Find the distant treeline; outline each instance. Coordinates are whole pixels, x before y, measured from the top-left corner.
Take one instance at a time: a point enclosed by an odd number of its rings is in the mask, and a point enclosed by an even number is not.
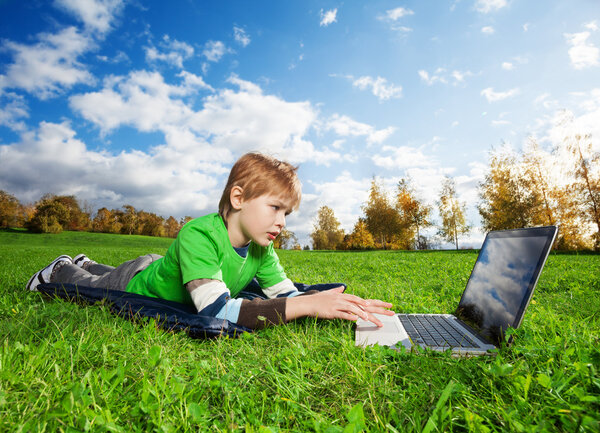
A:
[[[486,231],[548,225],[559,225],[559,233],[555,247],[562,250],[600,249],[600,155],[593,146],[591,135],[566,135],[562,142],[549,152],[540,148],[533,138],[520,154],[507,149],[490,152],[489,164],[483,180],[479,185],[479,200],[478,206],[482,228]],[[466,220],[466,204],[458,199],[456,179],[448,176],[443,180],[437,197],[422,198],[410,178],[402,179],[391,194],[384,190],[383,182],[374,178],[361,216],[350,233],[345,233],[331,208],[323,205],[319,210],[311,237],[313,249],[434,249],[442,240],[453,243],[459,249],[459,237],[469,232],[473,226]],[[46,195],[33,205],[23,205],[13,195],[0,190],[0,227],[24,227],[36,232],[57,233],[63,230],[73,230],[171,237],[175,237],[180,229],[191,217],[178,220],[171,216],[167,218],[126,205],[119,209],[100,208],[93,215],[90,209],[82,209],[75,196]],[[275,242],[277,248],[301,248],[293,232],[284,230]],[[439,221],[434,221],[432,201],[437,206]],[[436,234],[428,237],[424,235],[432,227],[437,229]]]
[[[126,205],[121,209],[108,209],[104,207],[97,210],[94,214],[89,210],[83,209],[75,196],[46,194],[36,203],[32,205],[21,204],[17,198],[7,192],[0,190],[0,227],[24,227],[31,231],[39,233],[58,233],[63,230],[126,234],[135,234],[162,237],[175,237],[182,226],[193,217],[187,216],[179,221],[172,216],[166,219],[156,214],[136,209],[130,205]]]
[[[534,139],[530,139],[522,152],[516,153],[506,148],[490,152],[488,169],[478,189],[480,201],[477,205],[484,231],[551,225],[559,225],[559,234],[554,247],[563,250],[600,250],[600,155],[593,146],[591,136],[567,135],[560,144],[549,152],[542,150]],[[321,206],[311,236],[313,249],[428,249],[435,248],[442,240],[453,243],[459,249],[459,237],[469,232],[472,227],[466,219],[466,204],[458,200],[456,180],[448,176],[443,180],[437,197],[421,198],[410,178],[401,179],[391,195],[383,189],[383,182],[373,179],[367,202],[362,206],[363,214],[356,223],[351,233],[344,233],[331,207]],[[435,202],[440,219],[436,222],[432,217],[433,209],[431,202]],[[433,236],[422,235],[426,228],[437,228]]]

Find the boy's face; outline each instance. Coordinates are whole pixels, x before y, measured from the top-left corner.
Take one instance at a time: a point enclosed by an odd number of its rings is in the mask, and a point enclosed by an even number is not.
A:
[[[269,194],[264,195],[248,200],[241,200],[239,207],[239,212],[236,219],[237,227],[231,227],[238,232],[242,241],[246,244],[251,240],[262,246],[268,246],[277,236],[285,226],[285,222],[286,217],[292,210],[292,204],[284,196]]]

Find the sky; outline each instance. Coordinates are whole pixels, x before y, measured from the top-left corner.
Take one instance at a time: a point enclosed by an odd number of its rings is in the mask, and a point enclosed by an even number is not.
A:
[[[519,150],[530,136],[549,151],[562,134],[556,125],[565,117],[576,131],[600,136],[600,1],[596,0],[441,0],[433,2],[372,0],[367,2],[295,0],[236,1],[154,0],[0,0],[0,188],[16,196],[23,203],[33,203],[46,193],[75,195],[95,210],[101,207],[119,208],[126,204],[166,217],[200,216],[215,211],[229,171],[235,160],[248,151],[265,152],[298,165],[304,196],[299,210],[288,217],[287,224],[305,246],[320,206],[329,205],[348,233],[361,215],[374,176],[392,193],[399,179],[410,176],[419,198],[435,207],[444,175],[453,176],[473,231],[459,240],[461,245],[479,247],[483,238],[478,210],[478,186],[484,177],[490,150],[504,145]]]

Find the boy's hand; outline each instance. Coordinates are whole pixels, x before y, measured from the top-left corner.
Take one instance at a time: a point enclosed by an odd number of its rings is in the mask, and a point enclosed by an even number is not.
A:
[[[392,304],[379,300],[370,299],[366,300],[354,295],[343,293],[345,287],[341,286],[336,288],[320,292],[316,294],[291,298],[287,300],[286,311],[286,316],[288,320],[304,316],[311,316],[326,319],[342,319],[355,321],[360,317],[373,323],[379,327],[384,326],[372,313],[376,313],[390,316],[396,314],[387,308],[392,308]]]

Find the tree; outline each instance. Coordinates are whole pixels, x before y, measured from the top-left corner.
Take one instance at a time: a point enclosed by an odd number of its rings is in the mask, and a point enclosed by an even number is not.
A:
[[[97,210],[95,217],[92,222],[92,230],[96,232],[109,233],[121,233],[122,224],[118,220],[118,216],[114,215],[114,213],[105,207]]]
[[[123,207],[124,211],[121,215],[120,221],[122,225],[122,232],[129,235],[133,234],[137,232],[139,227],[138,220],[138,216],[136,210],[133,206],[129,205],[124,205]]]
[[[567,150],[571,153],[574,158],[574,165],[572,172],[575,180],[573,184],[573,189],[580,204],[580,210],[582,218],[586,221],[596,226],[596,232],[593,236],[595,250],[600,250],[600,158],[600,153],[593,151],[592,138],[590,134],[582,136],[577,134],[570,137],[565,137],[565,142]]]
[[[388,248],[388,244],[392,241],[393,235],[400,232],[401,226],[400,218],[396,209],[392,206],[381,185],[377,183],[375,177],[371,184],[368,202],[362,207],[365,214],[365,222],[368,230],[372,235],[378,246],[384,249]]]
[[[69,221],[69,210],[60,200],[55,200],[55,196],[51,195],[44,195],[36,205],[35,213],[32,218],[27,224],[27,228],[32,231],[40,233],[60,233]]]
[[[368,231],[366,223],[363,218],[359,218],[359,219],[355,225],[353,231],[344,241],[344,249],[358,250],[371,249],[375,248],[375,243],[372,234]]]
[[[530,138],[522,154],[522,167],[527,187],[532,195],[536,197],[534,201],[539,205],[533,210],[532,225],[559,225],[560,229],[554,247],[558,249],[579,249],[584,247],[584,241],[579,216],[577,200],[572,192],[573,187],[561,180],[566,177],[553,175],[559,172],[559,168],[551,155],[540,148],[536,140]]]
[[[137,221],[136,221],[138,229],[137,229],[136,233],[147,236],[164,237],[166,233],[164,226],[164,219],[161,217],[153,213],[143,211],[139,211],[137,214]]]
[[[421,237],[420,230],[424,228],[432,225],[430,218],[432,207],[425,204],[417,198],[413,187],[412,187],[410,179],[401,179],[397,187],[396,208],[400,215],[401,221],[406,233],[405,237],[409,245],[414,246],[415,249],[422,249],[427,246]]]
[[[164,225],[167,238],[168,237],[175,238],[177,235],[181,227],[178,221],[172,216],[171,216],[165,221]]]
[[[284,228],[273,242],[274,248],[283,249],[291,249],[298,245],[298,240],[296,236],[293,232],[288,230]]]
[[[533,226],[536,210],[540,205],[539,196],[532,193],[522,172],[518,168],[518,164],[515,156],[506,152],[491,154],[489,172],[485,175],[485,180],[480,185],[480,195],[481,201],[478,207],[485,231],[509,229]]]
[[[20,214],[19,216],[21,206],[17,198],[14,196],[0,189],[0,227],[14,227],[19,225]]]
[[[68,211],[68,220],[62,223],[61,223],[65,229],[76,231],[82,231],[89,230],[91,223],[90,215],[82,210],[76,197],[72,195],[67,196],[53,196],[53,200],[62,204]]]
[[[459,235],[467,233],[470,229],[465,218],[465,203],[460,203],[457,196],[455,182],[453,178],[446,176],[442,183],[442,188],[440,194],[440,198],[438,203],[439,211],[442,221],[439,233],[446,241],[455,243],[456,249],[459,249],[458,239]]]
[[[190,221],[194,219],[190,216],[184,216],[180,221],[180,227],[182,227]]]
[[[334,214],[333,210],[327,206],[322,206],[319,210],[317,216],[317,221],[311,234],[313,249],[329,249],[334,250],[338,248],[344,237],[344,233],[342,229],[340,229],[340,224]]]

